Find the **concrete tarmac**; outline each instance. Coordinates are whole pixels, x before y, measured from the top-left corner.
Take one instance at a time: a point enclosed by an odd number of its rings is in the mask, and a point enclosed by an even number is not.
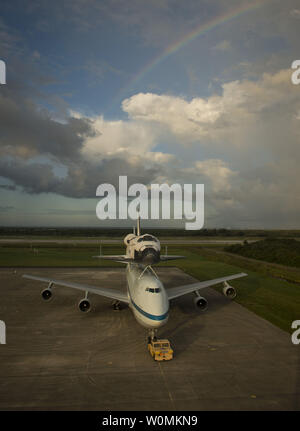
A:
[[[55,287],[53,300],[47,303],[42,300],[40,292],[47,284],[20,278],[23,273],[45,276],[112,288],[125,289],[126,282],[124,269],[29,268],[25,269],[0,269],[0,319],[6,323],[7,335],[6,344],[0,345],[0,410],[111,410],[296,410],[300,410],[300,345],[292,345],[291,336],[210,288],[202,292],[209,302],[209,308],[204,312],[196,312],[193,303],[193,295],[189,294],[172,302],[169,323],[159,331],[159,336],[169,339],[174,350],[174,360],[158,364],[149,356],[146,344],[146,330],[136,322],[130,309],[125,305],[121,311],[113,311],[110,300],[91,294],[93,310],[86,314],[80,312],[76,306],[84,294],[69,288]],[[167,288],[196,281],[176,268],[158,268],[157,272]]]

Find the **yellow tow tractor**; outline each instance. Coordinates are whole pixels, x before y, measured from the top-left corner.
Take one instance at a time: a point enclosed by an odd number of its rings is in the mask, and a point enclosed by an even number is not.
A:
[[[151,355],[156,361],[171,360],[173,357],[173,351],[170,345],[170,342],[166,339],[156,340],[158,339],[152,339],[148,340],[148,349]]]

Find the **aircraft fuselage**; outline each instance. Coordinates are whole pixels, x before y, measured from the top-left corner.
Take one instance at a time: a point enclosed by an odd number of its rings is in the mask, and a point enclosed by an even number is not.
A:
[[[149,270],[144,271],[145,267],[141,265],[128,263],[126,271],[128,294],[130,300],[129,305],[137,321],[143,326],[150,329],[158,328],[166,324],[169,316],[169,300],[163,285],[161,281]]]

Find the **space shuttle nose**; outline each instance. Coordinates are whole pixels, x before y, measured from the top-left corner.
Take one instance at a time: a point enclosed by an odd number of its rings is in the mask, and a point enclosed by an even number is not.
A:
[[[154,249],[150,247],[149,247],[145,249],[142,254],[142,260],[144,264],[150,265],[156,263],[160,261],[160,253]]]

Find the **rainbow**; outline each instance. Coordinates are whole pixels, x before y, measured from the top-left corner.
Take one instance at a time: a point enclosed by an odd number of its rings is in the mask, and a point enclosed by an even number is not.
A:
[[[118,101],[120,102],[122,98],[128,91],[157,66],[191,42],[198,38],[200,36],[210,31],[223,24],[231,21],[245,14],[261,7],[272,0],[254,0],[227,12],[227,13],[221,16],[218,16],[205,23],[200,25],[184,36],[184,37],[173,44],[169,45],[165,50],[155,57],[141,69],[137,74],[133,76],[121,90],[117,94],[112,100],[109,106],[111,108]]]

